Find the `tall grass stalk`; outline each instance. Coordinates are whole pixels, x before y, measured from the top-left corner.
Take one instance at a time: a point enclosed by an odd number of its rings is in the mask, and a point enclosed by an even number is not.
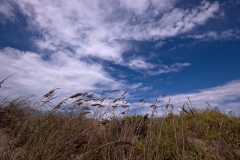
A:
[[[125,93],[118,98],[97,97],[88,93],[78,93],[68,97],[55,105],[52,101],[56,98],[55,93],[58,88],[55,88],[48,93],[39,101],[34,100],[27,97],[7,96],[2,96],[0,102],[0,159],[6,160],[13,159],[18,159],[41,160],[41,159],[52,160],[64,159],[69,160],[76,159],[87,160],[91,159],[95,160],[110,159],[122,160],[135,159],[162,159],[166,160],[177,159],[240,159],[240,117],[233,114],[223,113],[216,108],[211,108],[210,104],[204,109],[198,109],[193,106],[191,102],[185,104],[179,114],[173,114],[174,107],[168,103],[162,110],[163,116],[156,116],[160,109],[156,102],[149,107],[152,111],[147,114],[135,115],[131,115],[131,106],[126,104]],[[140,105],[144,102],[141,100]]]

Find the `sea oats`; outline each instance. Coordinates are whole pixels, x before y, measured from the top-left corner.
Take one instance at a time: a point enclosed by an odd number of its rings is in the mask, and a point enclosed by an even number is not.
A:
[[[85,93],[77,93],[73,95],[68,98],[72,98],[72,99],[83,95]]]

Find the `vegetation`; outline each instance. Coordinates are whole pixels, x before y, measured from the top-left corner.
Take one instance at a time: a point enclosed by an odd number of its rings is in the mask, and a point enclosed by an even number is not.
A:
[[[208,107],[202,110],[194,108],[187,104],[183,105],[182,110],[179,114],[173,114],[173,106],[166,105],[163,110],[164,114],[161,116],[156,116],[156,111],[158,107],[156,103],[149,106],[153,113],[144,115],[131,115],[129,107],[125,101],[125,93],[118,98],[112,99],[105,97],[96,98],[92,95],[87,93],[78,93],[67,98],[54,106],[52,102],[56,98],[55,93],[56,89],[53,89],[40,100],[35,101],[30,98],[11,95],[1,97],[0,106],[0,159],[5,160],[13,159],[46,160],[72,159],[91,160],[115,159],[124,160],[146,159],[147,160],[161,159],[165,160],[178,159],[185,159],[189,160],[194,159],[240,159],[240,117],[232,113],[224,114],[216,108]],[[141,103],[145,102],[141,99]]]

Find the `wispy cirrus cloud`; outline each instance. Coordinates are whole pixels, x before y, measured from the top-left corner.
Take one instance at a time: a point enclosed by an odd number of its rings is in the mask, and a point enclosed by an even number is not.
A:
[[[229,40],[240,39],[240,31],[237,29],[228,29],[230,30],[226,30],[219,32],[221,31],[216,32],[218,31],[209,31],[201,34],[197,34],[189,35],[185,37],[182,38],[190,38],[202,40],[208,41],[215,40]]]
[[[139,58],[141,57],[134,59],[130,61],[127,65],[128,66],[132,69],[137,70],[147,70],[153,68],[157,67],[156,66],[150,63],[146,62],[147,61],[143,58]]]
[[[163,41],[159,41],[155,46],[155,48],[159,48],[166,44],[167,43]]]
[[[125,65],[132,69],[142,73],[145,74],[153,76],[154,75],[158,75],[167,73],[178,72],[185,67],[187,67],[191,65],[190,63],[175,63],[169,66],[164,64],[156,64],[148,62],[147,61],[146,59],[142,58],[137,58],[133,59]]]
[[[174,64],[169,66],[167,65],[161,65],[155,70],[149,70],[146,72],[150,75],[156,75],[168,73],[174,72],[178,72],[185,67],[187,67],[191,65],[190,63],[174,63]]]
[[[0,19],[1,19],[0,23],[3,23],[4,21],[4,19],[8,19],[12,20],[15,16],[13,12],[14,10],[14,6],[13,8],[11,1],[10,3],[8,2],[2,1],[0,7]]]
[[[136,91],[146,92],[147,91],[152,90],[152,86],[145,86],[141,83],[137,83],[133,84],[130,86],[129,87],[131,90]]]
[[[201,5],[195,8],[185,10],[178,8],[176,8],[162,15],[160,19],[153,22],[146,23],[142,25],[134,26],[135,25],[129,26],[128,27],[127,25],[129,33],[130,32],[134,34],[123,34],[121,38],[131,39],[138,40],[165,39],[164,38],[176,36],[182,33],[184,33],[191,30],[195,27],[199,25],[203,25],[209,18],[214,18],[215,14],[219,9],[219,4],[220,3],[216,2],[212,4],[206,1],[202,1]]]

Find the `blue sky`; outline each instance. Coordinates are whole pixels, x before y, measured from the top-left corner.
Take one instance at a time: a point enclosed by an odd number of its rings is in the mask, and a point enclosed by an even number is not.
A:
[[[240,5],[240,0],[217,1],[146,0],[66,0],[14,0],[10,1],[0,0],[0,80],[12,74],[17,73],[5,82],[1,91],[26,93],[35,96],[41,96],[55,87],[60,87],[59,96],[65,97],[75,93],[87,91],[97,94],[104,90],[113,90],[117,89],[129,91],[129,103],[133,103],[144,97],[147,103],[151,104],[157,95],[165,95],[164,104],[171,98],[171,103],[178,108],[190,98],[197,108],[204,108],[207,101],[212,107],[216,106],[225,111],[233,110],[240,113]]]

